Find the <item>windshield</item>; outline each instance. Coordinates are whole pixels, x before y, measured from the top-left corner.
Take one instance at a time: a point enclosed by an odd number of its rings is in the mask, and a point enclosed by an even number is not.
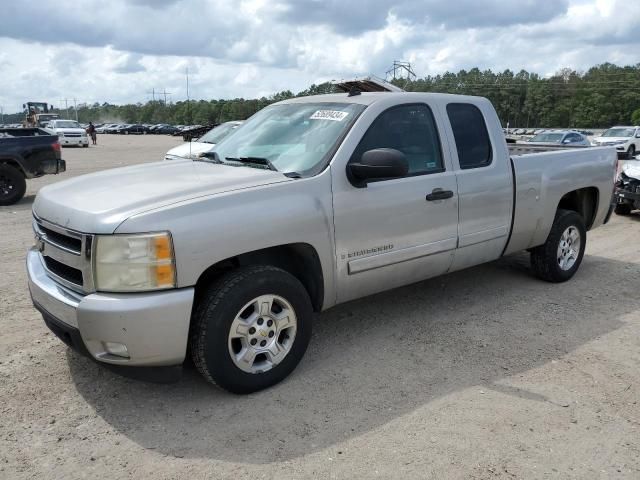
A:
[[[55,121],[55,128],[81,128],[79,124],[77,122],[73,121]]]
[[[611,128],[603,133],[602,137],[631,137],[634,135],[635,129],[633,128]]]
[[[331,151],[356,118],[365,109],[363,105],[344,103],[293,103],[269,106],[254,115],[233,134],[214,147],[213,152],[217,153],[219,160],[225,162],[237,159],[265,159],[280,172],[304,174],[321,165],[323,160]]]
[[[565,135],[561,133],[542,133],[537,135],[536,135],[529,140],[530,142],[553,143],[560,143]]]
[[[198,139],[198,142],[217,144],[224,138],[226,137],[241,125],[240,123],[232,122],[228,122],[217,126],[208,132]]]

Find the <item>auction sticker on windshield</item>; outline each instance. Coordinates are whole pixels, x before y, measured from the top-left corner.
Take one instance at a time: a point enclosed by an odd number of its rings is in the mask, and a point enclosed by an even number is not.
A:
[[[348,112],[331,110],[317,110],[309,119],[318,119],[336,121],[341,121],[348,116]]]

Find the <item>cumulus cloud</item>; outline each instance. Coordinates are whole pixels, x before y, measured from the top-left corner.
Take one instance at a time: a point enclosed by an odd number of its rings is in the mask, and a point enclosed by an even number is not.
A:
[[[355,2],[332,0],[97,0],[41,0],[37,2],[4,2],[0,32],[0,65],[12,74],[0,75],[0,105],[20,105],[27,96],[62,98],[73,92],[87,101],[145,101],[147,90],[167,88],[176,100],[185,97],[185,68],[189,66],[192,98],[247,97],[273,93],[285,89],[302,90],[312,83],[359,74],[383,75],[394,59],[410,60],[419,76],[464,68],[525,69],[548,75],[565,66],[582,69],[601,62],[638,63],[636,33],[640,25],[640,3],[623,0],[556,0],[552,1],[472,0],[371,0]]]

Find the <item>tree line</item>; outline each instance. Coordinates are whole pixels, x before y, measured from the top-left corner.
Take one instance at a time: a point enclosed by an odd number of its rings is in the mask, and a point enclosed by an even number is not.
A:
[[[410,80],[397,79],[392,82],[408,91],[462,94],[487,97],[494,104],[503,126],[553,128],[604,128],[617,124],[640,124],[640,65],[622,67],[608,63],[590,68],[586,73],[564,68],[549,78],[522,70],[516,74],[510,70],[496,72],[476,68]],[[120,105],[106,103],[78,106],[77,115],[79,122],[163,123],[188,125],[221,123],[225,121],[245,119],[269,104],[296,96],[314,95],[334,92],[334,86],[328,82],[310,87],[296,94],[288,90],[257,99],[228,99],[185,101],[167,104],[162,101]],[[5,123],[21,122],[24,114],[5,115]],[[57,110],[61,116],[75,118],[75,109]]]

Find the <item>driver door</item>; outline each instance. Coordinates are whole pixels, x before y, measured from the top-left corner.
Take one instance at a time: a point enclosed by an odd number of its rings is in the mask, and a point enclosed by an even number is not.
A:
[[[448,148],[443,148],[438,127],[431,106],[425,103],[414,103],[394,106],[379,113],[360,140],[348,162],[357,162],[365,151],[378,148],[392,148],[404,153],[409,164],[409,173],[406,177],[372,181],[364,188],[358,188],[349,181],[345,170],[332,172],[333,184],[335,237],[337,257],[337,301],[342,302],[442,274],[449,269],[457,243],[458,209],[458,196],[456,178],[452,168]],[[449,198],[439,199],[431,193],[444,190]]]

